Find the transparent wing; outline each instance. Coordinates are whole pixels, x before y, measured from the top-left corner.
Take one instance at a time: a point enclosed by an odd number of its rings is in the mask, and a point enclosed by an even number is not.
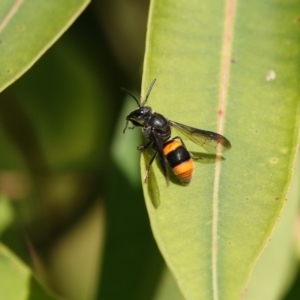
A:
[[[175,122],[170,120],[170,125],[174,127],[179,133],[181,133],[194,143],[202,147],[207,151],[211,153],[221,153],[231,148],[231,144],[228,139],[221,135],[217,133],[209,131],[207,131],[195,128]]]

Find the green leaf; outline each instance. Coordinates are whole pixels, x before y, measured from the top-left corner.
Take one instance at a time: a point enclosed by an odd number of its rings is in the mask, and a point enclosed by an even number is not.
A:
[[[8,300],[24,299],[31,300],[43,299],[44,300],[53,300],[58,299],[50,294],[32,275],[32,271],[2,244],[0,244],[0,279],[1,277],[0,286],[0,294],[5,295],[5,299]]]
[[[9,0],[2,0],[0,4],[0,47],[1,51],[0,62],[1,67],[0,76],[0,92],[4,89],[18,78],[31,67],[50,46],[56,41],[78,16],[89,2],[88,0],[77,0],[49,1],[37,0],[29,1],[17,0],[13,1]]]
[[[277,0],[247,2],[223,1],[161,1],[152,1],[149,18],[142,92],[144,96],[151,81],[158,78],[147,103],[155,110],[171,119],[191,126],[221,133],[231,141],[232,149],[223,155],[224,160],[203,158],[196,166],[191,186],[183,187],[173,178],[168,188],[158,165],[154,162],[147,185],[143,185],[151,226],[160,249],[166,261],[186,299],[238,299],[245,295],[248,282],[255,264],[270,238],[285,203],[292,176],[299,133],[300,30],[296,12],[300,9],[299,1],[286,2]],[[144,174],[151,155],[147,150],[142,158],[142,174]],[[189,151],[206,152],[187,140],[186,144]]]

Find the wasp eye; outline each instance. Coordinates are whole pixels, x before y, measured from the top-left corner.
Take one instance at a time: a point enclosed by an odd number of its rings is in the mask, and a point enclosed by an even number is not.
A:
[[[138,112],[139,115],[144,115],[145,114],[145,110],[143,109],[139,109]]]
[[[142,107],[138,109],[135,112],[136,116],[140,118],[144,118],[146,114],[147,115],[151,114],[151,109],[150,111],[149,107]]]

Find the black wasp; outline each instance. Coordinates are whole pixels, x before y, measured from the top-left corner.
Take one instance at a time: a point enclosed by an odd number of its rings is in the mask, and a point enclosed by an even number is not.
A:
[[[211,153],[220,153],[231,148],[231,144],[228,139],[221,135],[220,134],[195,128],[169,120],[159,113],[153,112],[151,107],[145,105],[156,80],[155,78],[151,84],[144,100],[140,104],[137,98],[130,92],[122,87],[122,89],[132,97],[137,103],[139,107],[130,113],[126,118],[126,125],[123,131],[124,134],[129,122],[133,123],[133,127],[142,127],[142,132],[148,141],[146,145],[141,145],[136,148],[141,151],[144,150],[150,146],[152,146],[154,153],[150,161],[145,177],[145,183],[147,180],[152,163],[158,153],[159,160],[163,174],[165,177],[168,185],[169,179],[167,164],[167,162],[182,184],[186,185],[190,183],[194,169],[193,159],[200,159],[197,157],[192,156],[179,136],[171,138],[171,126],[175,128],[177,131],[185,136],[193,142],[202,147],[207,151]]]

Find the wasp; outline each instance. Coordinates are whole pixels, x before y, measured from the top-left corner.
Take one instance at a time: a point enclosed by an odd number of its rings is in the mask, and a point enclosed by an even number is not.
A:
[[[227,138],[217,133],[191,127],[168,119],[162,115],[153,111],[151,107],[145,106],[152,89],[156,81],[155,78],[152,82],[144,99],[140,104],[138,99],[130,92],[124,88],[121,88],[134,99],[138,105],[138,108],[130,113],[126,118],[126,125],[123,131],[124,134],[127,128],[132,129],[136,127],[141,127],[142,132],[147,141],[146,145],[141,145],[136,148],[141,152],[151,146],[154,152],[148,166],[144,180],[146,182],[153,162],[158,154],[159,162],[168,186],[169,182],[168,164],[183,186],[190,183],[195,168],[193,160],[202,159],[191,154],[187,149],[182,139],[178,136],[171,138],[171,127],[173,127],[180,133],[196,144],[202,147],[207,151],[211,153],[221,153],[231,148],[231,144]],[[132,123],[133,127],[128,127],[128,122]]]

